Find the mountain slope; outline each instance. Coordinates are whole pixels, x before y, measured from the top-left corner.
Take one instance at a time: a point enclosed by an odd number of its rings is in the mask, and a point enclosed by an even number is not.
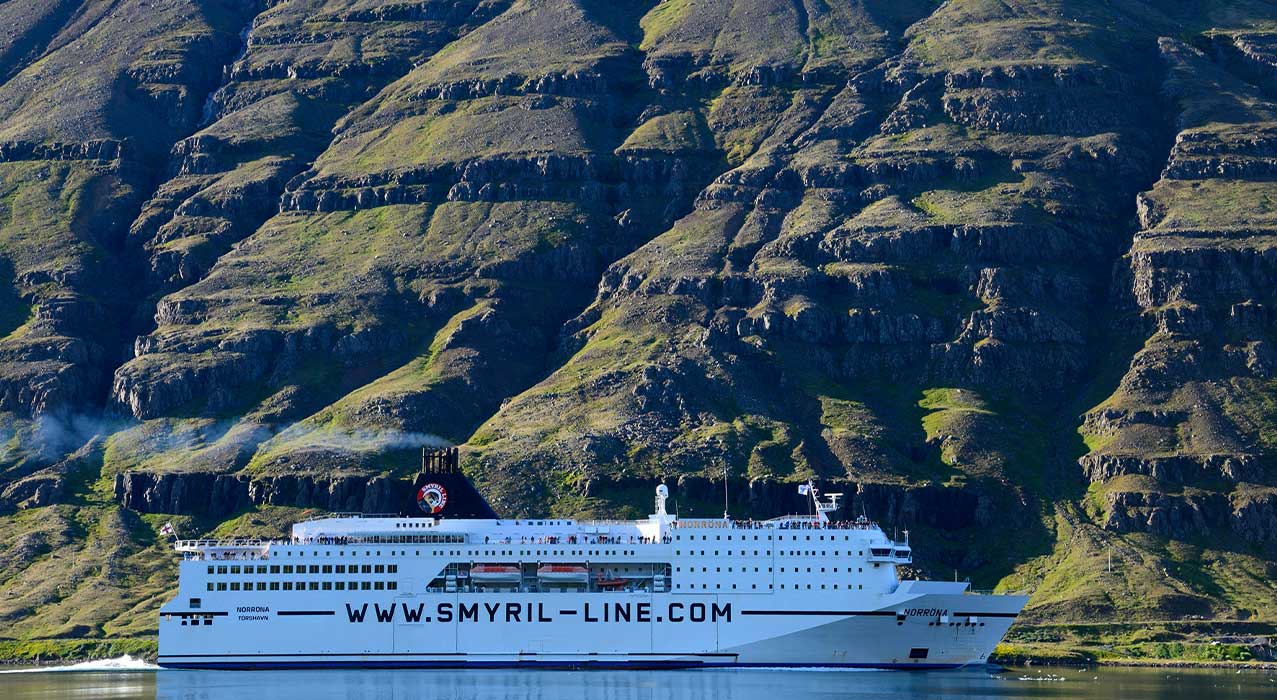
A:
[[[461,443],[466,466],[505,513],[637,514],[657,479],[672,482],[685,511],[713,512],[726,471],[738,514],[772,515],[797,506],[793,483],[814,477],[856,494],[852,508],[915,533],[920,573],[1034,591],[1029,623],[1277,618],[1277,385],[1274,379],[1273,135],[1277,101],[1277,7],[1265,2],[670,0],[619,5],[591,0],[320,0],[13,3],[0,52],[0,374],[0,533],[0,615],[20,638],[146,634],[173,570],[153,529],[171,518],[185,531],[272,532],[300,508],[382,511],[426,444]],[[49,578],[71,552],[81,566]]]

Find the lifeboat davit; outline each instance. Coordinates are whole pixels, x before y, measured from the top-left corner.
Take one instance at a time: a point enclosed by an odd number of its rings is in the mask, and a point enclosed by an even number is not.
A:
[[[559,564],[546,564],[538,567],[537,575],[540,580],[554,583],[577,584],[586,584],[589,578],[587,567],[581,565]]]
[[[520,566],[509,564],[478,564],[471,567],[470,572],[470,578],[477,583],[519,583],[522,576]]]

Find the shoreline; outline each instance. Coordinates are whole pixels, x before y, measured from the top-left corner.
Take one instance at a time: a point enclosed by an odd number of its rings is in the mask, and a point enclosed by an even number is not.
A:
[[[1277,671],[1277,661],[1209,661],[1186,659],[1148,659],[1124,658],[1077,660],[1060,659],[1051,657],[1020,657],[1012,659],[1002,659],[995,656],[990,659],[990,664],[1010,668],[1092,668],[1097,667],[1142,668],[1209,669],[1224,669],[1258,671]]]
[[[994,653],[987,664],[1007,670],[1042,668],[1065,668],[1076,669],[1102,667],[1123,668],[1211,669],[1268,672],[1277,671],[1277,661],[1225,661],[1181,659],[1097,658],[1085,656],[1082,652],[1074,650],[1072,655],[1014,655]],[[127,655],[143,662],[154,664],[158,656],[154,652],[132,653],[126,652],[83,655],[55,653],[33,657],[29,656],[0,656],[0,667],[57,667],[118,658]],[[47,650],[52,651],[59,646],[58,642],[62,641],[68,647],[85,646],[84,640],[39,640]]]

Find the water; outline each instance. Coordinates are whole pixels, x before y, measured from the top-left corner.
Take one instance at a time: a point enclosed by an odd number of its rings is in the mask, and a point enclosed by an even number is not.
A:
[[[1187,669],[1014,669],[1005,673],[972,671],[904,672],[765,669],[637,672],[603,671],[579,672],[491,670],[439,671],[155,671],[138,662],[118,663],[108,671],[99,666],[78,666],[35,672],[0,672],[0,698],[7,700],[99,699],[236,700],[574,700],[893,700],[897,698],[958,699],[1032,699],[1213,700],[1217,698],[1252,700],[1277,698],[1277,673]]]

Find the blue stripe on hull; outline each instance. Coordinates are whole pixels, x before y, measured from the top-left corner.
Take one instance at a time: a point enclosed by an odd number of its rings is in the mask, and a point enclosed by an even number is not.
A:
[[[161,659],[159,666],[169,669],[200,670],[285,670],[308,669],[452,669],[475,668],[532,668],[550,670],[590,670],[594,669],[659,670],[705,668],[834,668],[900,670],[939,670],[961,668],[963,664],[836,663],[814,664],[788,663],[731,663],[719,662],[638,660],[634,661],[477,661],[445,660],[435,661],[419,660],[323,661],[319,662],[299,661],[168,662]]]

